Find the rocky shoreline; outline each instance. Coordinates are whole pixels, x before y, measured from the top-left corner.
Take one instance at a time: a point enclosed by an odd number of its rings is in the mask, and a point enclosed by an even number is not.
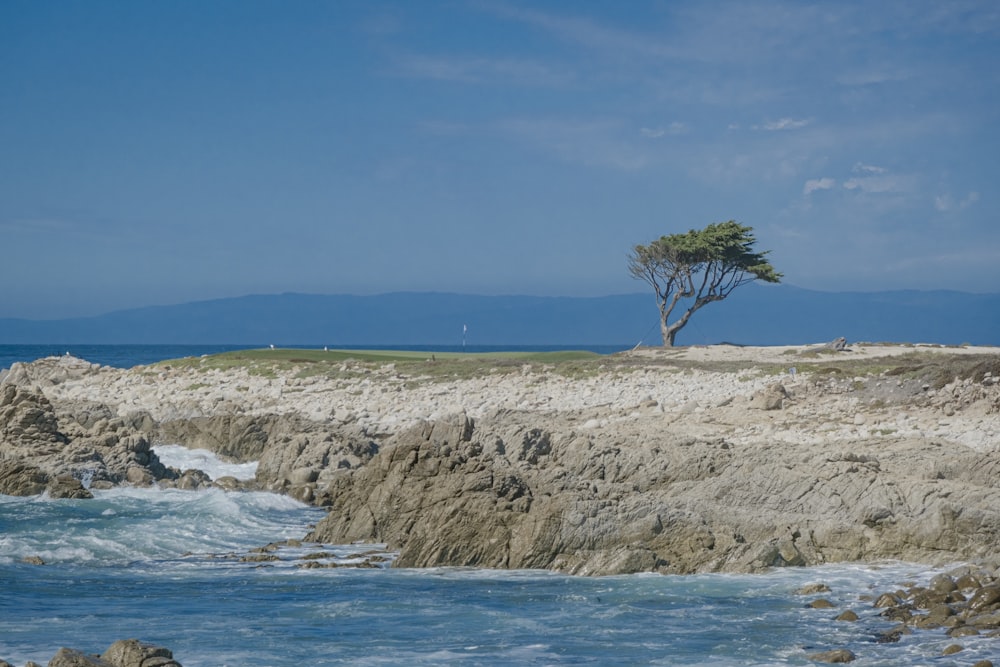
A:
[[[952,637],[1000,634],[1000,349],[854,345],[845,349],[716,347],[636,351],[582,364],[475,362],[470,373],[463,366],[438,367],[435,359],[404,365],[358,361],[225,364],[215,358],[182,360],[125,370],[102,367],[68,356],[43,359],[0,372],[0,494],[87,498],[97,489],[121,485],[270,490],[331,510],[303,540],[316,543],[382,542],[397,554],[393,565],[411,567],[543,568],[574,574],[753,572],[775,567],[892,559],[933,564],[976,563],[919,586],[904,587],[870,601],[901,625],[876,641],[894,641],[913,628],[941,627]],[[164,467],[152,448],[159,443],[209,449],[234,462],[259,461],[255,480],[243,481]],[[119,664],[69,650],[55,665]],[[839,649],[808,656],[817,662],[854,659]],[[283,545],[269,545],[244,558],[265,563]],[[320,560],[303,566],[340,566]]]
[[[432,375],[431,362],[406,366],[344,361],[314,369],[304,359],[281,367],[215,366],[211,357],[123,370],[97,366],[66,355],[14,366],[0,378],[0,492],[14,496],[48,492],[52,497],[87,497],[91,490],[120,484],[269,489],[333,510],[306,539],[321,542],[374,541],[399,550],[398,566],[460,565],[496,568],[543,568],[588,575],[652,571],[666,573],[753,571],[775,566],[897,559],[938,565],[997,556],[1000,537],[1000,352],[996,348],[857,346],[829,353],[811,348],[716,347],[634,351],[568,370],[555,365],[481,366],[475,373]],[[232,461],[260,460],[255,481],[210,480],[201,471],[178,471],[162,466],[151,447],[159,441],[209,449]]]

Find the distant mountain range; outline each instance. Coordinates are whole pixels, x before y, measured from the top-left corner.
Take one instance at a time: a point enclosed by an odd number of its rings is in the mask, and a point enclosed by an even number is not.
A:
[[[660,340],[656,305],[652,292],[596,297],[481,296],[460,294],[399,292],[372,296],[287,294],[249,296],[118,311],[94,317],[53,320],[0,319],[0,344],[189,344],[306,345],[461,345],[464,337],[468,345],[530,345],[659,345]],[[736,290],[727,300],[711,304],[696,313],[677,339],[679,345],[720,343],[755,345],[822,343],[844,335],[850,341],[914,342],[948,344],[1000,345],[1000,294],[979,294],[950,291],[820,292],[783,285],[759,285],[755,283]]]

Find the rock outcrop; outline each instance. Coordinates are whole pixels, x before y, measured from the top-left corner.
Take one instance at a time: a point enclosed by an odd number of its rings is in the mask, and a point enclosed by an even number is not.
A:
[[[158,427],[156,437],[160,441],[213,451],[226,460],[238,462],[258,461],[254,487],[286,493],[303,501],[325,504],[316,494],[337,472],[358,467],[368,462],[378,450],[378,443],[364,429],[355,424],[323,423],[312,422],[297,415],[219,415],[212,417],[198,417],[168,421]]]
[[[9,495],[33,495],[47,489],[53,497],[87,498],[91,495],[83,488],[82,479],[98,486],[124,483],[149,484],[156,480],[173,477],[176,473],[165,468],[152,452],[148,432],[152,424],[147,414],[135,413],[122,417],[105,405],[70,402],[54,405],[35,382],[37,374],[51,387],[62,379],[58,372],[39,373],[33,364],[15,364],[0,384],[0,492]],[[47,363],[40,368],[52,370]]]
[[[387,543],[401,552],[397,564],[407,566],[462,565],[511,568],[548,568],[578,574],[638,572],[754,571],[769,567],[890,558],[939,563],[995,554],[1000,534],[1000,482],[979,473],[1000,466],[1000,452],[981,453],[931,442],[857,442],[817,446],[811,443],[735,443],[726,439],[674,433],[661,422],[636,421],[607,430],[579,428],[583,415],[574,420],[503,411],[475,421],[462,413],[446,420],[422,424],[389,440],[368,465],[340,474],[326,489],[332,510],[307,539],[326,542],[373,540]],[[948,474],[941,473],[941,460],[948,460]]]
[[[72,480],[93,479],[94,484],[147,484],[163,478],[180,487],[270,488],[331,510],[309,538],[324,542],[379,540],[400,551],[396,564],[547,568],[574,573],[745,571],[837,561],[894,558],[936,563],[997,555],[1000,531],[1000,354],[855,345],[832,354],[802,354],[803,349],[700,348],[638,351],[599,362],[572,377],[539,365],[484,369],[467,376],[423,377],[432,367],[416,365],[406,373],[391,365],[342,364],[317,374],[316,368],[212,368],[211,360],[126,370],[108,369],[62,357],[14,366],[0,384],[0,493],[82,494]],[[210,449],[233,461],[259,460],[257,479],[250,484],[164,469],[151,452],[151,442],[169,442]],[[894,365],[877,361],[882,354],[902,355]]]
[[[0,460],[0,494],[15,496],[28,496],[41,494],[47,488],[49,477],[42,469],[23,460]]]
[[[48,667],[181,667],[180,663],[174,660],[172,652],[167,648],[147,643],[134,639],[116,641],[102,654],[89,654],[72,648],[61,648],[48,663]],[[0,667],[14,667],[5,661],[0,660]],[[39,667],[30,661],[26,667]]]

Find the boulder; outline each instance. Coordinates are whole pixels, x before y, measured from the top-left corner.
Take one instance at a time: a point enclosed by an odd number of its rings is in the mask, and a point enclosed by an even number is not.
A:
[[[994,584],[980,587],[968,601],[968,610],[975,612],[979,612],[987,610],[996,605],[1000,605],[1000,585]]]
[[[944,594],[949,594],[957,589],[954,579],[948,574],[942,573],[933,577],[927,587],[932,591]]]
[[[846,350],[847,346],[847,339],[844,337],[839,337],[828,343],[826,343],[823,347],[830,350],[837,351],[842,351]]]
[[[6,383],[0,385],[0,445],[37,448],[48,451],[65,443],[66,439],[58,430],[58,424],[53,406],[39,389]]]
[[[59,498],[88,499],[93,498],[93,494],[83,486],[82,482],[71,475],[63,474],[50,479],[46,489],[51,498]]]
[[[776,383],[771,385],[766,389],[754,395],[751,399],[749,403],[750,408],[765,410],[777,410],[782,409],[786,400],[790,397],[786,388],[781,383]]]
[[[167,648],[147,643],[134,639],[118,640],[109,647],[101,657],[105,662],[116,667],[180,667],[179,663],[173,660],[173,653]]]
[[[213,486],[229,491],[235,491],[244,487],[243,482],[232,476],[223,476],[213,481]]]
[[[30,496],[40,494],[46,490],[50,477],[38,467],[23,461],[9,460],[0,460],[0,494],[14,496]]]
[[[194,469],[187,469],[172,483],[175,488],[186,490],[194,490],[212,485],[211,477],[202,470]]]
[[[828,584],[822,583],[814,583],[812,584],[808,584],[796,590],[794,594],[801,595],[810,595],[818,593],[830,592],[831,590]]]
[[[53,658],[48,662],[48,667],[117,667],[111,663],[105,661],[98,656],[89,655],[77,650],[68,648],[60,648]]]
[[[847,649],[837,649],[808,655],[809,659],[817,662],[830,663],[848,663],[853,661],[857,658],[854,653]]]

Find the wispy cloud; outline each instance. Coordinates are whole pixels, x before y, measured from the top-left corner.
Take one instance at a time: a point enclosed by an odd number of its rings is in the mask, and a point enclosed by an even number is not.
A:
[[[803,195],[807,196],[811,193],[818,190],[829,190],[835,187],[836,183],[835,179],[828,177],[822,177],[824,178],[812,179],[806,181],[803,187]]]
[[[649,138],[656,139],[662,138],[666,136],[673,136],[685,134],[689,132],[689,127],[684,123],[675,121],[671,123],[666,127],[658,127],[654,128],[644,127],[640,129],[640,133],[644,136]]]
[[[904,194],[911,193],[915,190],[916,174],[901,174],[893,173],[887,168],[858,161],[852,166],[851,173],[855,175],[843,181],[842,186],[845,190],[868,194]]]
[[[909,190],[908,179],[899,176],[891,175],[878,175],[874,176],[853,177],[843,182],[843,188],[852,191],[857,191],[869,194],[897,193]]]
[[[871,174],[882,174],[887,172],[886,168],[878,166],[870,165],[861,162],[857,162],[852,168],[852,172],[856,173]]]
[[[774,131],[778,131],[799,129],[808,125],[810,121],[806,119],[795,119],[786,117],[775,121],[771,121],[758,125],[753,126],[753,130]]]
[[[890,69],[884,66],[877,66],[850,70],[836,77],[838,83],[845,86],[866,86],[903,81],[912,78],[913,74],[907,70],[899,69]]]
[[[798,211],[821,207],[825,215],[836,215],[846,220],[869,221],[880,219],[891,229],[896,223],[889,224],[888,219],[897,220],[902,211],[908,211],[913,215],[925,215],[929,207],[926,191],[926,178],[918,172],[897,173],[887,168],[862,162],[857,162],[843,172],[805,180],[801,190],[801,196],[789,203],[789,210]],[[940,210],[957,209],[957,203],[946,194],[935,198],[934,205]],[[818,191],[829,192],[826,196],[816,197]]]
[[[957,201],[949,194],[939,195],[934,198],[935,208],[941,212],[946,212],[966,209],[979,201],[980,196],[978,192],[973,191],[968,193],[965,197]]]

